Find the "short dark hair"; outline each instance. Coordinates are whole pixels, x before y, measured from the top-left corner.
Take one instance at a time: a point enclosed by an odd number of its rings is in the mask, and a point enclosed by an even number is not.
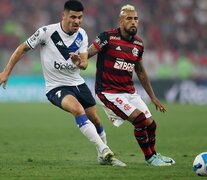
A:
[[[81,2],[77,0],[69,0],[65,2],[64,6],[64,10],[68,10],[69,12],[69,10],[76,11],[84,11],[84,8]]]

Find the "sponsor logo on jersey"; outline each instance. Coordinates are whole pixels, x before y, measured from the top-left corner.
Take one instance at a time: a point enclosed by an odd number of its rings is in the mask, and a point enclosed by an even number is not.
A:
[[[78,38],[75,40],[76,45],[79,47],[81,46],[82,39]]]
[[[139,51],[135,46],[132,50],[133,55],[137,57],[139,52]]]
[[[55,61],[54,62],[54,68],[60,70],[75,70],[77,67],[74,65],[66,63],[59,63]]]
[[[110,36],[110,40],[113,40],[111,39],[116,40],[120,40],[122,38],[114,36]]]
[[[135,39],[134,44],[136,44],[142,46],[143,46],[143,43],[139,41],[136,41]]]
[[[125,104],[124,107],[124,108],[126,111],[131,109],[132,108],[129,104]]]
[[[59,46],[64,46],[63,42],[61,41],[59,41],[55,44]]]
[[[129,72],[132,72],[134,68],[135,64],[133,63],[128,63],[121,60],[116,60],[115,64],[114,65],[115,70],[116,69],[125,70]]]

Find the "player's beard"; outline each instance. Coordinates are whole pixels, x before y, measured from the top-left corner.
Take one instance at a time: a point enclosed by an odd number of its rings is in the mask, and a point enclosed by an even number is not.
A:
[[[125,28],[125,31],[131,36],[135,36],[137,32],[137,27],[131,27],[128,29]]]

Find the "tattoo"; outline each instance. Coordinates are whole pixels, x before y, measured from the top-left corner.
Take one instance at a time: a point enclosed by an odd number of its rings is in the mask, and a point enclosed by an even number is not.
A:
[[[98,53],[98,49],[92,44],[88,49],[88,59],[97,54]]]
[[[141,61],[138,61],[135,66],[135,69],[136,73],[142,73],[143,71],[143,66]]]
[[[138,78],[141,84],[149,96],[152,97],[154,96],[154,93],[150,82],[144,67],[141,61],[140,61],[136,63],[135,70]]]

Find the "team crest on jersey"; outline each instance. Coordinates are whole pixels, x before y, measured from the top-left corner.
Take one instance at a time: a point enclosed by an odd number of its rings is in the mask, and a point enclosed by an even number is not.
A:
[[[137,57],[139,52],[139,51],[135,46],[132,50],[133,55]]]
[[[81,46],[81,44],[82,40],[78,38],[75,40],[76,45],[79,47]]]

